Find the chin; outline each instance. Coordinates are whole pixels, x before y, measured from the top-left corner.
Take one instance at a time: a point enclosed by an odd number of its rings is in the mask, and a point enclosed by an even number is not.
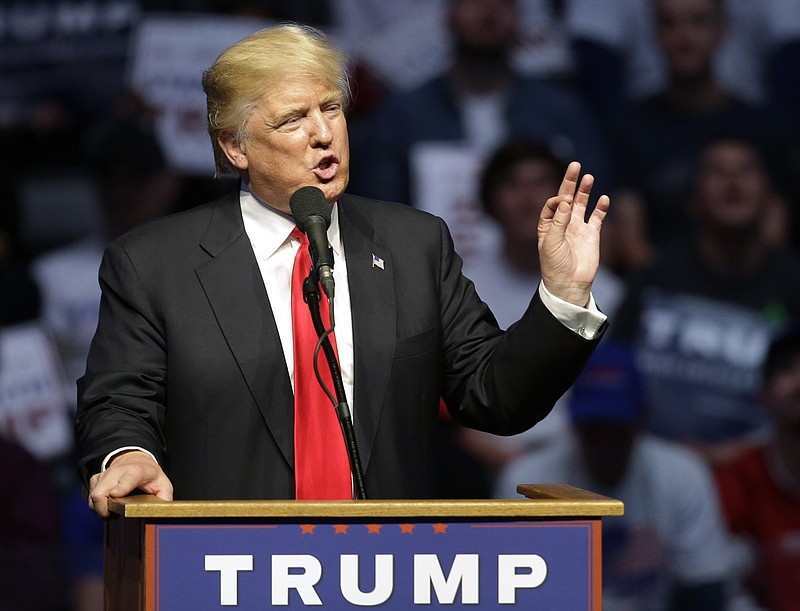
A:
[[[333,182],[325,184],[319,185],[319,187],[323,192],[329,204],[332,204],[339,199],[345,190],[346,184],[348,183],[334,180]]]

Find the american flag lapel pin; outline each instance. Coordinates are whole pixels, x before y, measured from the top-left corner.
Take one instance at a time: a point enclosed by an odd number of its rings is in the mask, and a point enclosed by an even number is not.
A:
[[[384,269],[385,263],[383,259],[377,255],[373,253],[372,256],[372,267],[376,267],[382,270]]]

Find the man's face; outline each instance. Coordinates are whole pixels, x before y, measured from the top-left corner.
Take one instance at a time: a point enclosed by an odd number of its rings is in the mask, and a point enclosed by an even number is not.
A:
[[[670,71],[676,77],[691,78],[711,69],[714,54],[722,40],[724,33],[724,27],[721,14],[716,0],[659,0],[657,4],[657,38]]]
[[[495,219],[499,223],[504,234],[513,242],[536,244],[538,237],[538,219],[544,202],[556,193],[560,184],[560,177],[549,162],[533,158],[520,161],[510,168],[493,193],[493,207]]]
[[[773,195],[768,179],[759,156],[753,149],[744,143],[731,141],[713,144],[701,157],[694,199],[695,211],[705,224],[731,229],[743,229],[757,227],[761,221],[762,213]]]
[[[519,17],[516,0],[452,0],[448,17],[450,30],[463,48],[478,52],[503,52],[512,46],[516,40]]]
[[[229,141],[221,143],[233,165],[244,173],[249,189],[257,198],[278,209],[288,213],[290,196],[302,186],[314,186],[321,189],[331,205],[344,191],[349,181],[349,141],[341,94],[334,86],[324,80],[286,79],[265,95],[248,119],[245,142],[239,145]]]

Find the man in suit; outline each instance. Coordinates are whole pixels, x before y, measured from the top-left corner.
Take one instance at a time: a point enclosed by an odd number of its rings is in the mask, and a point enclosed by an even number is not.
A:
[[[317,31],[288,24],[256,33],[225,51],[203,77],[209,110],[209,126],[218,172],[233,171],[241,177],[240,192],[139,228],[108,245],[99,275],[103,293],[98,327],[80,386],[76,429],[90,506],[100,515],[108,515],[107,501],[138,489],[165,499],[295,498],[292,331],[290,307],[291,266],[297,246],[289,200],[301,186],[317,186],[333,212],[328,237],[335,254],[336,342],[347,399],[352,409],[369,498],[423,498],[433,495],[432,444],[440,396],[458,423],[501,434],[519,433],[542,419],[578,373],[604,330],[605,318],[595,306],[589,290],[598,264],[599,231],[610,201],[603,195],[584,223],[593,177],[580,177],[580,164],[570,164],[558,193],[547,201],[541,214],[539,247],[543,282],[518,325],[504,334],[461,271],[461,263],[442,220],[404,205],[383,203],[344,194],[350,170],[345,108],[349,95],[344,59]]]

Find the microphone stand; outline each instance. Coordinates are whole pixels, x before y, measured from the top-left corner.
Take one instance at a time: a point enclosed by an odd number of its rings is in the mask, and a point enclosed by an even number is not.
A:
[[[325,355],[331,374],[336,394],[335,409],[344,439],[354,483],[354,495],[356,500],[363,500],[367,498],[361,462],[359,453],[350,409],[347,402],[340,370],[336,355],[328,337],[320,312],[320,294],[318,277],[313,267],[303,283],[303,296],[308,306],[317,335],[321,338],[321,346]],[[332,395],[325,389],[332,401]]]

